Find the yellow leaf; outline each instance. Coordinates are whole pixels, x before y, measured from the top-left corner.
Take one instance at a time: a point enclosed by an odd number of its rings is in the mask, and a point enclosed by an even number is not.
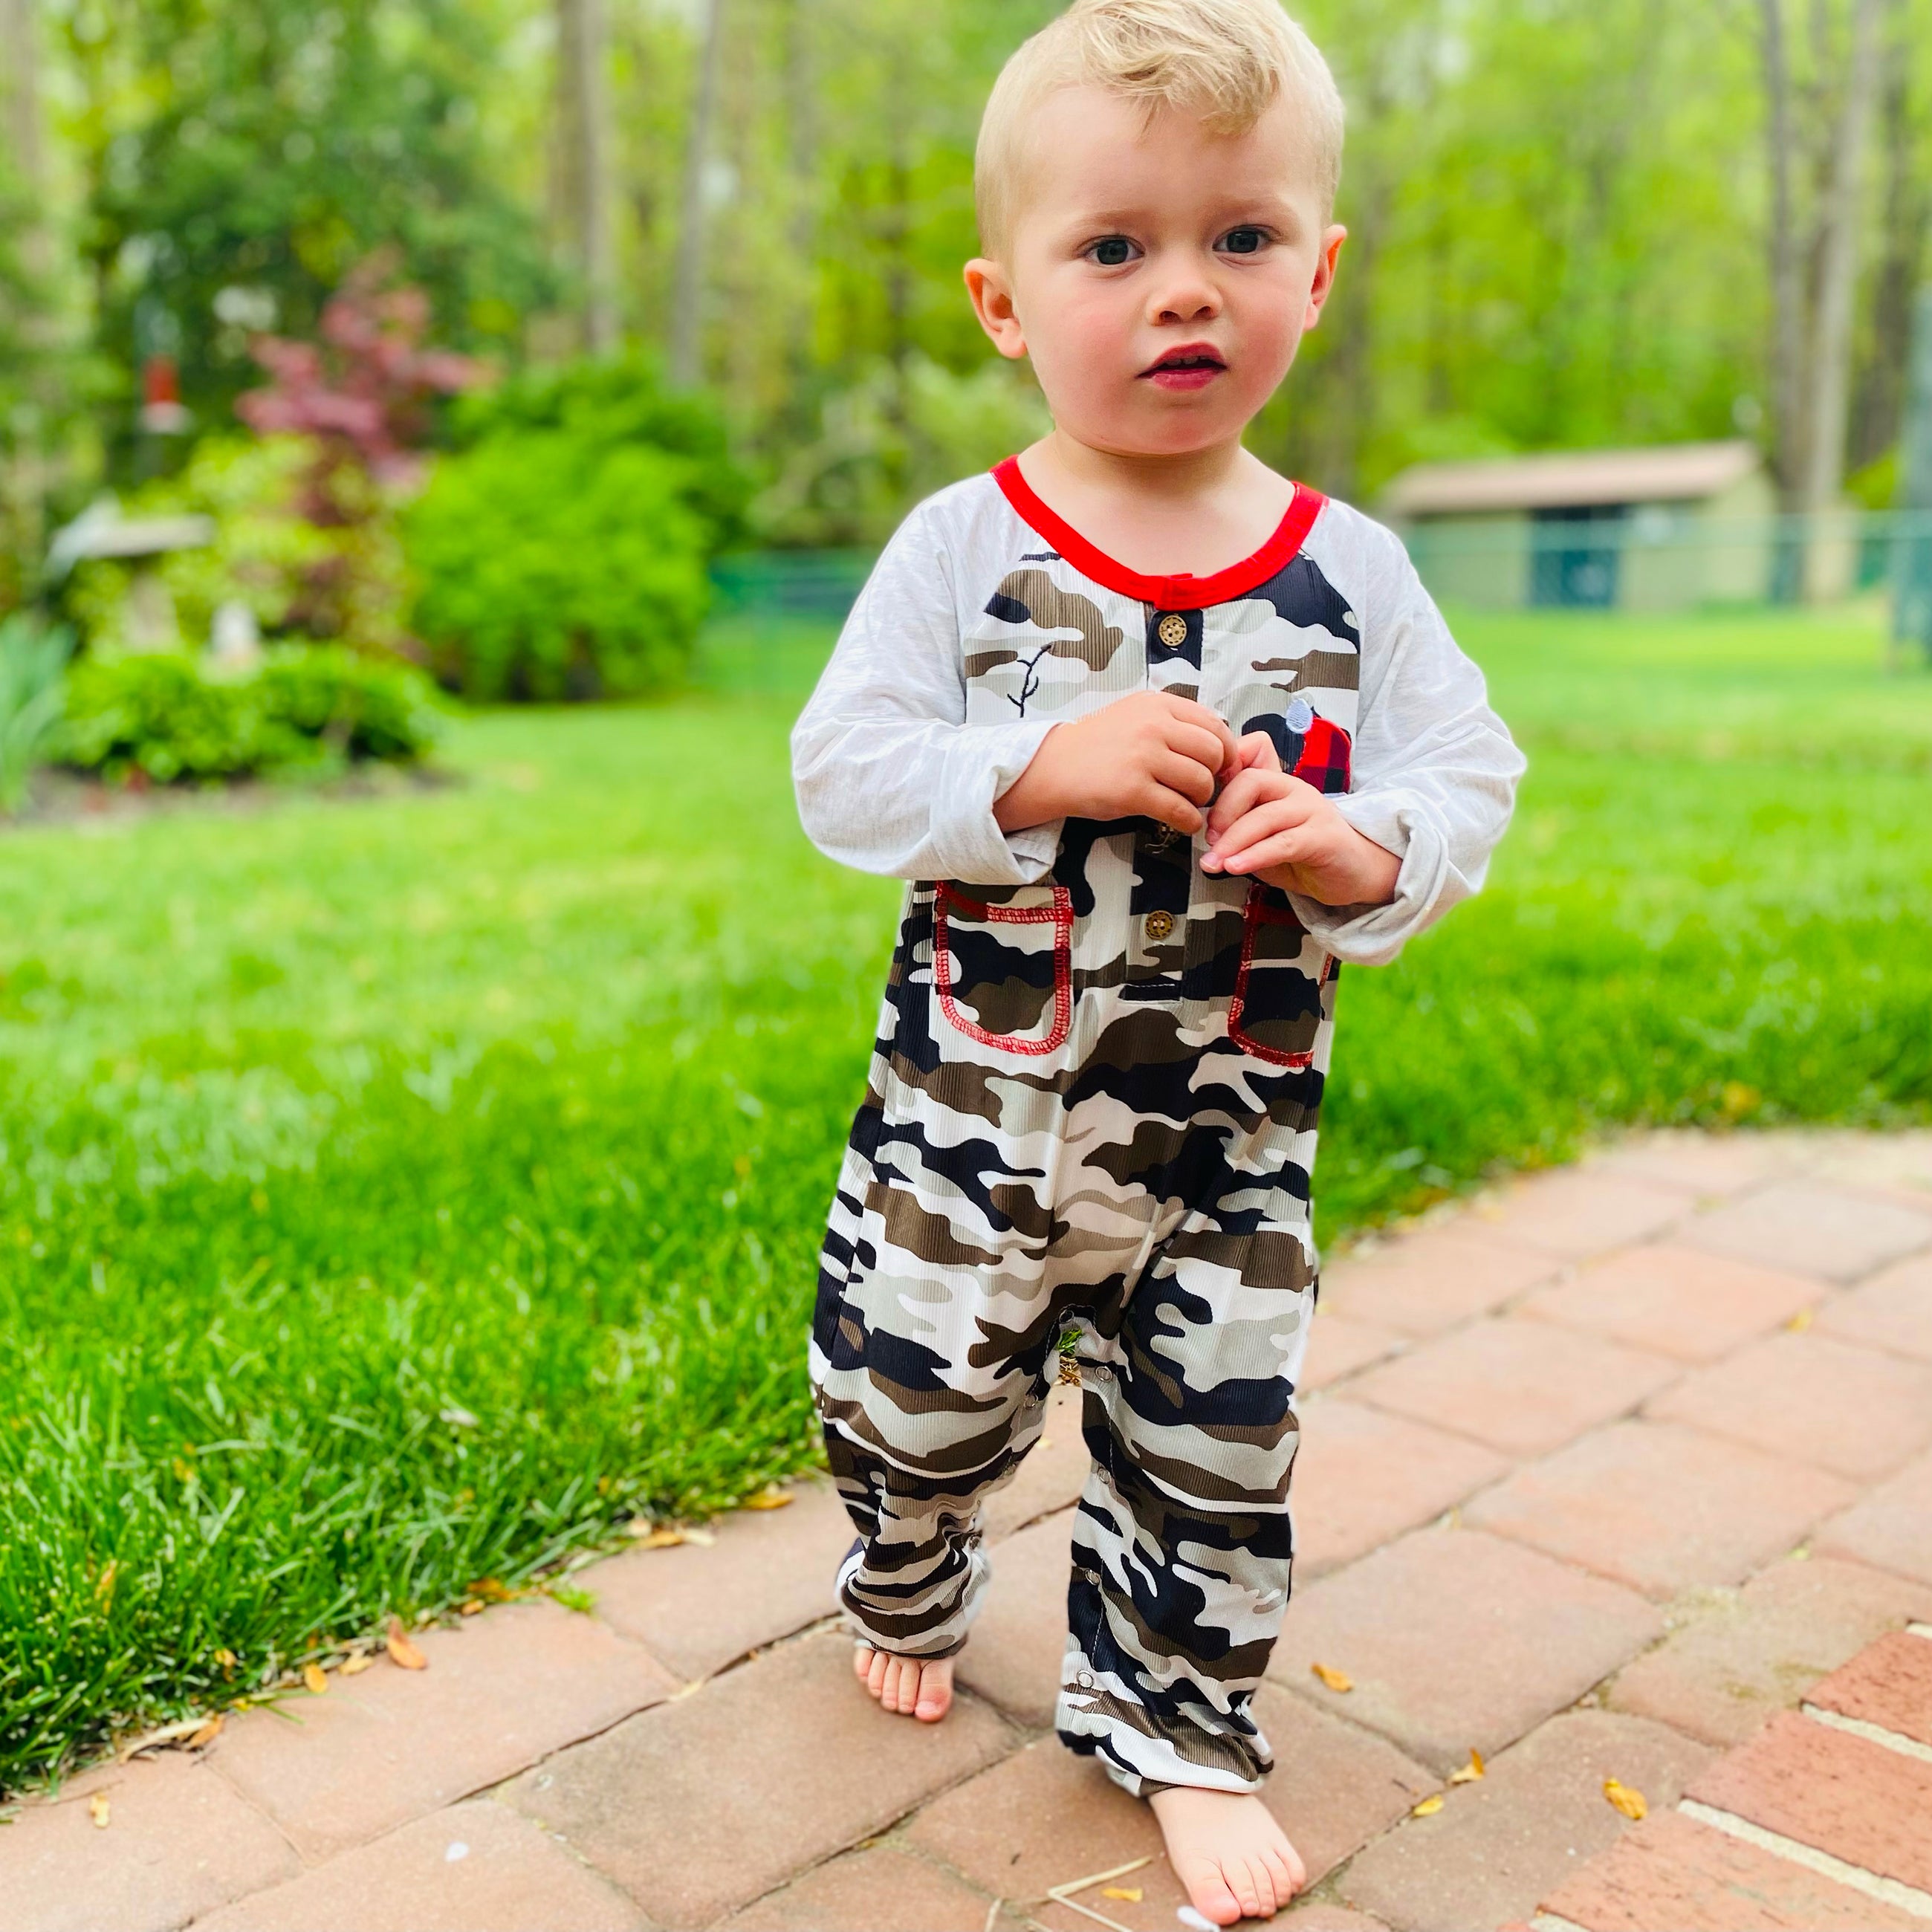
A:
[[[372,1667],[375,1660],[373,1653],[357,1653],[347,1657],[340,1666],[340,1675],[346,1677],[358,1675]]]
[[[716,1544],[716,1539],[715,1533],[710,1530],[693,1526],[686,1528],[683,1532],[683,1540],[700,1547],[710,1547]]]
[[[302,1673],[304,1684],[311,1694],[318,1695],[326,1694],[328,1688],[327,1676],[320,1665],[312,1661],[304,1666]]]
[[[1608,1802],[1622,1815],[1634,1821],[1642,1820],[1647,1814],[1647,1802],[1641,1792],[1612,1778],[1604,1780],[1603,1786],[1604,1793]]]
[[[791,1493],[773,1484],[757,1494],[746,1498],[742,1506],[748,1509],[764,1510],[776,1510],[788,1505],[794,1500]]]
[[[222,1647],[214,1652],[215,1660],[220,1664],[225,1673],[232,1675],[239,1660],[231,1650]]]
[[[110,1561],[101,1574],[95,1587],[95,1594],[98,1600],[105,1605],[112,1597],[118,1571],[118,1565],[117,1559]]]
[[[1480,1752],[1472,1748],[1468,1764],[1450,1774],[1448,1782],[1452,1786],[1459,1785],[1482,1779],[1486,1774],[1486,1768]]]
[[[1814,1311],[1808,1308],[1798,1311],[1789,1319],[1785,1325],[1787,1330],[1792,1332],[1802,1332],[1810,1326],[1814,1318]]]
[[[200,1748],[212,1742],[220,1733],[224,1720],[221,1714],[217,1713],[210,1717],[187,1738],[187,1744],[189,1748]]]
[[[485,1603],[499,1603],[511,1600],[516,1593],[500,1580],[492,1576],[486,1576],[472,1583],[468,1594]]]
[[[1102,1888],[1100,1894],[1102,1898],[1138,1904],[1143,1900],[1144,1888],[1138,1887],[1107,1886]]]
[[[479,1613],[487,1606],[480,1598],[472,1598],[464,1601],[458,1606],[459,1616],[469,1617]]]
[[[631,1525],[631,1533],[638,1540],[640,1546],[645,1549],[660,1549],[681,1545],[686,1540],[683,1532],[675,1527],[651,1524],[640,1518]]]
[[[420,1670],[427,1667],[428,1659],[406,1633],[399,1617],[392,1616],[388,1623],[386,1647],[392,1660],[404,1670]]]
[[[87,1804],[90,1816],[95,1828],[106,1828],[110,1821],[110,1802],[104,1792],[96,1792],[90,1796]]]
[[[1316,1661],[1310,1665],[1311,1672],[1328,1688],[1339,1694],[1347,1694],[1353,1690],[1352,1679],[1346,1672]]]
[[[1436,1793],[1424,1798],[1412,1808],[1411,1816],[1416,1817],[1424,1817],[1434,1815],[1443,1808],[1444,1799],[1442,1794]]]

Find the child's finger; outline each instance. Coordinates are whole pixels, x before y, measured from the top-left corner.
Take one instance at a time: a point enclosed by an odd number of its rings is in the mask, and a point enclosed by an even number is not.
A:
[[[1302,825],[1310,816],[1305,801],[1291,794],[1267,800],[1244,813],[1216,838],[1210,856],[1225,863],[1258,841]]]
[[[1222,831],[1268,797],[1280,795],[1281,773],[1250,766],[1228,781],[1215,800],[1210,820],[1210,831],[1217,838]]]
[[[1219,713],[1196,700],[1175,698],[1172,700],[1171,710],[1174,718],[1211,733],[1217,741],[1220,752],[1212,764],[1218,772],[1238,758],[1238,740],[1231,727]]]
[[[1243,770],[1258,769],[1264,771],[1279,772],[1283,769],[1278,752],[1272,739],[1264,732],[1252,732],[1240,737],[1237,745],[1238,761]]]
[[[1305,826],[1296,826],[1258,842],[1223,861],[1220,868],[1228,874],[1240,876],[1282,867],[1300,865],[1318,856],[1318,843],[1309,836]]]
[[[1168,726],[1166,740],[1168,748],[1198,762],[1213,777],[1225,770],[1225,750],[1222,740],[1214,733],[1190,720],[1177,719]]]
[[[1201,830],[1204,823],[1204,813],[1194,803],[1180,792],[1150,782],[1138,808],[1141,814],[1190,836]]]
[[[1149,763],[1148,774],[1156,784],[1183,795],[1197,806],[1205,806],[1213,796],[1216,776],[1212,770],[1191,756],[1171,749],[1156,754]]]

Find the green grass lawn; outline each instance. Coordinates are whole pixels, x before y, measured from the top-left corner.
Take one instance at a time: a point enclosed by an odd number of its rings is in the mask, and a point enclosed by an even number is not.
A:
[[[816,1242],[840,1144],[860,1088],[898,889],[820,860],[793,820],[784,736],[826,634],[716,637],[703,692],[666,707],[479,716],[452,740],[463,787],[354,804],[295,796],[262,812],[193,812],[0,838],[0,1790],[56,1770],[116,1730],[236,1699],[389,1612],[451,1604],[483,1576],[514,1585],[638,1513],[692,1513],[727,1502],[814,1459],[802,1358]],[[1932,676],[1884,676],[1877,620],[1857,614],[1658,621],[1519,616],[1462,626],[1534,759],[1522,811],[1486,893],[1388,970],[1348,973],[1317,1201],[1330,1239],[1504,1166],[1561,1160],[1593,1131],[1629,1120],[1895,1120],[1932,1112]]]

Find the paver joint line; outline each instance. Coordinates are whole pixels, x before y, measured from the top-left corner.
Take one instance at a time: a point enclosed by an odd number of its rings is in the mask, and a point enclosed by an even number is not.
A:
[[[1810,1720],[1862,1738],[1904,1755],[1932,1764],[1932,1748],[1883,1726],[1805,1702],[1800,1704],[1801,1714]]]
[[[1878,1874],[1732,1814],[1688,1798],[1678,1807],[1684,1814],[1706,1825],[1924,1919],[1932,1920],[1932,1893]]]

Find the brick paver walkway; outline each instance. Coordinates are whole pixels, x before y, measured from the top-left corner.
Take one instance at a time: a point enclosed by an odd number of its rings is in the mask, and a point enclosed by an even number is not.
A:
[[[1925,1924],[1932,1917],[1931,1641],[1932,1476],[1932,1135],[1652,1136],[1486,1197],[1334,1264],[1316,1322],[1297,1491],[1298,1589],[1259,1708],[1281,1766],[1268,1790],[1319,1882],[1283,1921],[1304,1932],[1576,1924],[1598,1932]],[[1144,1860],[1074,1900],[1127,1932],[1171,1931],[1180,1899],[1147,1812],[1046,1736],[1060,1654],[1070,1516],[1084,1467],[1076,1411],[1060,1394],[1042,1445],[992,1513],[997,1580],[962,1663],[959,1707],[935,1730],[880,1714],[859,1690],[825,1608],[844,1520],[823,1485],[801,1484],[789,1508],[726,1519],[678,1546],[629,1550],[580,1571],[593,1612],[526,1600],[419,1634],[427,1670],[374,1666],[229,1723],[203,1750],[164,1749],[84,1774],[0,1829],[0,1932],[609,1932],[728,1926],[734,1932],[1084,1932],[1096,1922],[1049,1892]],[[1635,1826],[1605,1797],[1606,1779],[1642,1796],[1649,1816]],[[1450,1782],[1478,1752],[1486,1774]]]

